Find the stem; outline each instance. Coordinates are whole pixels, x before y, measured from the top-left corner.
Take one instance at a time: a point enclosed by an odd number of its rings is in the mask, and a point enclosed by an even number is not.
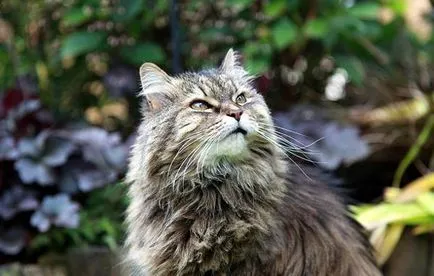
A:
[[[180,73],[182,69],[181,66],[180,50],[181,46],[180,47],[179,31],[180,33],[178,18],[178,8],[177,1],[175,0],[171,0],[170,16],[171,36],[172,59],[172,67],[173,71],[175,74]]]
[[[395,187],[399,187],[402,178],[406,170],[419,154],[423,146],[428,140],[431,136],[431,132],[434,127],[434,115],[430,115],[427,120],[422,130],[416,140],[407,153],[404,158],[399,165],[397,170],[395,174],[392,186]]]

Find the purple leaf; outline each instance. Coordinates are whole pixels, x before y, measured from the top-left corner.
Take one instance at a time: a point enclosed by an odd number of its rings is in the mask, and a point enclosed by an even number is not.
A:
[[[12,137],[3,137],[1,138],[0,139],[0,160],[15,160],[18,156],[18,151],[16,148],[14,140]]]
[[[25,94],[29,95],[33,95],[37,94],[38,90],[38,86],[37,79],[34,75],[27,74],[23,75],[17,76],[15,86],[21,88]]]
[[[12,218],[17,213],[15,208],[10,208],[10,207],[6,205],[7,206],[2,206],[4,205],[0,203],[0,215],[4,220],[8,220]]]
[[[21,102],[18,106],[13,109],[11,109],[8,115],[8,118],[15,121],[20,119],[27,115],[36,111],[41,108],[41,104],[39,100],[33,99],[29,99],[31,100],[25,100]]]
[[[94,145],[88,145],[82,147],[83,151],[83,159],[97,166],[102,169],[109,169],[110,165],[105,158],[104,153],[105,147],[98,147]]]
[[[23,211],[34,210],[39,204],[35,197],[34,199],[33,197],[28,196],[23,198],[22,199],[18,205],[19,206],[17,206],[20,211]]]
[[[74,131],[71,136],[72,139],[81,144],[89,145],[92,144],[98,146],[108,146],[120,143],[120,136],[118,133],[114,133],[110,134],[105,130],[101,128],[94,127],[86,128]]]
[[[116,178],[116,173],[112,172],[107,172],[96,170],[87,170],[78,175],[78,185],[81,191],[86,192],[88,192],[92,190],[97,188],[102,187],[110,182],[112,182],[117,179]]]
[[[56,137],[50,137],[46,142],[44,150],[43,159],[44,163],[50,166],[58,166],[62,165],[66,162],[68,158],[75,148],[73,144],[68,140]]]
[[[4,192],[0,198],[0,215],[3,219],[8,220],[12,218],[16,214],[22,211],[26,211],[33,210],[38,206],[38,202],[36,198],[35,198],[33,194],[23,189],[22,186],[14,185],[9,189]]]
[[[131,95],[135,93],[139,88],[137,85],[137,80],[138,76],[135,68],[128,66],[123,65],[119,65],[112,68],[110,68],[108,72],[104,75],[103,79],[104,85],[108,91],[111,96],[116,97]]]
[[[52,134],[52,132],[48,130],[45,130],[41,132],[35,137],[35,142],[37,146],[41,151],[40,151],[41,153],[45,145],[47,140]]]
[[[43,131],[34,138],[23,138],[19,143],[18,147],[21,158],[15,163],[15,167],[24,183],[29,183],[36,182],[43,186],[52,184],[55,180],[56,176],[52,167],[63,165],[75,149],[75,147],[73,143],[64,138],[55,136],[57,134],[50,131]]]
[[[22,138],[18,143],[18,149],[20,156],[25,156],[37,158],[41,152],[41,148],[37,144],[35,139],[28,137],[24,137],[26,138]]]
[[[79,213],[78,215],[79,205],[75,202],[71,201],[68,195],[64,194],[57,194],[59,195],[45,197],[39,209],[32,215],[31,220],[31,224],[37,228],[42,232],[46,232],[53,225],[60,227],[73,228],[78,227],[79,223]]]
[[[68,193],[75,193],[79,191],[86,192],[90,191],[97,188],[102,187],[116,180],[117,176],[116,172],[112,170],[101,170],[96,166],[94,164],[77,160],[72,160],[64,167],[68,169],[63,170],[61,177],[61,180],[59,184],[61,191]]]
[[[78,180],[76,178],[76,174],[74,170],[72,166],[71,168],[69,164],[67,164],[64,171],[61,175],[58,185],[59,185],[60,192],[61,191],[68,194],[74,194],[78,192],[79,190],[78,184]]]
[[[0,228],[0,251],[6,254],[11,255],[15,255],[19,253],[24,247],[26,243],[26,233],[23,228],[17,227],[11,227],[13,228],[6,229]]]
[[[27,184],[31,183],[36,182],[43,186],[50,185],[55,181],[55,175],[54,170],[42,163],[37,163],[33,160],[24,158],[17,161],[14,165],[16,170],[17,170],[22,181]]]
[[[318,165],[326,169],[331,170],[337,169],[342,164],[348,164],[366,158],[370,151],[368,145],[359,135],[359,131],[356,127],[349,125],[342,125],[328,118],[325,111],[319,108],[307,105],[297,105],[291,111],[276,113],[274,117],[278,132],[283,132],[287,141],[293,144],[295,148],[303,149],[311,159],[317,161]]]
[[[114,148],[104,150],[104,156],[107,161],[111,166],[112,167],[119,171],[125,170],[128,158],[128,153],[129,148],[125,145],[119,145],[117,146],[112,147]]]
[[[45,232],[49,229],[51,224],[49,219],[48,216],[45,216],[44,213],[38,210],[32,216],[30,221],[31,225],[35,226],[40,232]]]
[[[121,143],[121,136],[117,133],[108,133],[106,130],[94,127],[73,131],[71,136],[74,141],[82,146],[82,153],[85,160],[94,164],[100,169],[108,171],[114,169],[119,171],[124,169],[127,162],[128,151],[128,147]]]

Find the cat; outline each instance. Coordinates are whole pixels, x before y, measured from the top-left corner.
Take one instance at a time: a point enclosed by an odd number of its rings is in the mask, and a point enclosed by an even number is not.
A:
[[[269,110],[263,98],[252,86],[252,78],[239,62],[237,53],[230,48],[219,68],[170,76],[154,64],[146,63],[140,67],[142,90],[141,94],[146,100],[143,105],[143,119],[138,131],[138,136],[132,150],[126,179],[129,186],[130,203],[128,208],[126,221],[128,228],[126,243],[128,261],[133,268],[130,275],[294,275],[371,276],[382,275],[376,265],[369,243],[360,230],[359,225],[352,220],[340,198],[327,189],[326,185],[314,181],[301,174],[297,168],[289,162],[285,152],[279,144]]]

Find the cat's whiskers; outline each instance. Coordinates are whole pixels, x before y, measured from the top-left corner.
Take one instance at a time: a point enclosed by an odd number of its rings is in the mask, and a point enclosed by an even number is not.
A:
[[[289,151],[294,152],[304,153],[308,152],[310,154],[314,154],[316,153],[308,149],[305,146],[301,147],[287,140],[287,138],[283,137],[278,133],[274,133],[276,140],[277,140],[287,146]],[[265,130],[264,128],[263,130]]]
[[[266,133],[262,132],[261,130],[257,130],[257,132],[261,137],[265,139],[276,147],[296,166],[308,179],[312,180],[297,163],[287,154],[284,148],[277,142],[273,139],[267,136]]]
[[[278,142],[281,147],[280,148],[286,152],[300,159],[313,164],[320,164],[325,162],[323,162],[315,161],[306,154],[310,154],[309,155],[319,154],[319,153],[308,150],[304,150],[304,146],[303,148],[296,148],[295,150],[293,144],[289,143],[288,145],[287,141],[288,142],[285,138],[279,137],[279,135],[275,133],[273,133],[274,136],[276,141]],[[266,133],[269,131],[262,129],[264,128],[260,128],[260,130]],[[307,147],[311,145],[306,146]]]
[[[297,142],[303,145],[301,146],[299,146],[295,144],[288,141],[287,138],[283,137],[284,136],[289,136],[285,134],[280,132],[276,132],[276,136],[277,135],[283,139],[288,143],[294,147],[295,147],[300,150],[307,151],[311,154],[318,154],[318,152],[313,151],[309,149],[309,148],[318,143],[326,138],[325,136],[317,139],[306,145],[299,142]]]
[[[200,153],[200,151],[203,146],[211,137],[209,137],[202,141],[201,141],[199,145],[187,156],[181,164],[177,171],[173,180],[173,184],[175,184],[175,182],[179,182],[178,180],[178,176],[182,169],[184,164],[186,164],[184,169],[181,174],[182,178],[182,181],[178,184],[184,184],[184,180],[188,169],[190,167],[191,161],[195,159],[198,153]],[[179,190],[178,188],[178,192],[182,192]]]
[[[197,142],[198,142],[201,137],[201,136],[199,133],[188,138],[183,142],[181,146],[178,150],[171,162],[167,170],[166,177],[169,177],[170,172],[173,164],[176,159],[181,152],[186,148],[192,145]]]
[[[170,164],[168,169],[167,170],[167,176],[168,178],[173,164],[176,159],[181,151],[187,147],[188,147],[195,143],[195,142],[199,142],[202,138],[203,139],[204,134],[200,132],[199,133],[195,133],[195,134],[187,138],[186,141],[183,142],[180,148],[175,155]],[[215,129],[216,127],[214,126],[209,129],[211,131]],[[189,141],[193,141],[188,144],[185,144]],[[188,154],[187,157],[183,160],[185,161],[189,156]],[[178,179],[175,177],[174,181],[176,181]],[[183,164],[181,164],[180,168],[181,168]]]
[[[184,163],[188,161],[186,160],[189,160],[190,156],[194,154],[200,147],[203,142],[202,140],[185,158],[182,162],[180,166],[178,168],[175,174],[174,175],[172,181],[167,185],[175,185],[178,179],[178,176],[180,172],[183,167]]]
[[[283,130],[291,133],[293,132],[298,135],[308,138],[312,138],[309,136],[283,128],[275,126],[275,125],[263,123],[264,122],[257,122],[259,123],[257,124],[263,128],[275,129],[274,130],[275,133],[288,138],[289,139],[293,140],[293,141],[298,144],[294,144],[294,147],[296,147],[300,149],[305,149],[311,146],[325,138],[326,137],[322,137],[316,140],[312,143],[308,145],[306,145],[301,142],[294,137],[288,134],[278,130],[279,128]],[[293,144],[292,142],[288,141],[289,143]]]
[[[308,149],[326,137],[324,137],[320,138],[314,141],[309,144],[302,147],[298,147],[294,148],[294,146],[292,143],[288,143],[287,139],[283,137],[279,136],[279,134],[275,133],[276,136],[278,141],[288,152],[297,157],[303,160],[313,164],[322,164],[326,162],[322,161],[315,161],[309,156],[313,156],[318,155],[321,153],[318,151],[314,151],[310,149]]]
[[[272,132],[276,134],[278,136],[285,139],[286,142],[291,145],[291,147],[298,149],[305,146],[304,144],[292,136],[274,129],[274,126],[265,124],[263,123],[258,123],[258,126],[268,132]],[[273,129],[272,131],[270,130]]]
[[[313,163],[321,163],[319,162],[314,161],[307,155],[315,155],[320,153],[318,152],[317,152],[307,149],[309,146],[313,144],[313,143],[304,147],[295,147],[294,149],[294,145],[292,143],[288,143],[288,142],[284,137],[280,137],[279,135],[275,133],[276,139],[285,149],[287,151],[293,155],[303,160]]]
[[[269,135],[270,137],[272,134],[272,138],[277,142],[279,142],[279,144],[283,144],[280,146],[284,146],[285,150],[290,152],[295,155],[297,155],[294,153],[300,153],[304,155],[305,155],[306,151],[301,147],[289,141],[278,133],[274,131],[270,131],[270,129],[259,126],[259,130],[264,133]]]
[[[276,129],[284,130],[285,131],[299,136],[306,137],[310,137],[307,135],[293,130],[278,126],[274,124],[269,124],[266,126],[272,127]]]
[[[208,152],[211,147],[213,146],[214,142],[213,136],[211,134],[209,137],[205,139],[205,143],[201,146],[201,148],[196,155],[198,155],[197,156],[190,160],[191,165],[193,164],[192,161],[197,158],[196,163],[196,167],[195,171],[198,176],[200,174],[199,169],[203,168],[206,161],[206,157],[205,152]],[[190,163],[186,165],[186,170],[190,167]],[[201,163],[201,159],[203,158],[202,165]],[[185,171],[183,174],[185,178]]]
[[[325,138],[326,137],[322,137],[314,141],[309,144],[305,145],[300,142],[291,136],[287,134],[274,130],[274,133],[277,138],[278,141],[288,147],[287,150],[292,153],[292,154],[298,156],[293,152],[299,152],[306,158],[310,160],[303,159],[302,157],[298,157],[300,158],[307,161],[314,163],[306,154],[307,153],[310,155],[315,155],[320,153],[309,149],[311,147]],[[258,123],[259,127],[264,130],[269,131],[266,129],[272,127],[262,123]],[[286,137],[287,137],[294,140],[298,143],[302,145],[302,146],[297,145],[289,141]],[[267,128],[263,127],[264,125],[268,127]]]
[[[215,143],[213,139],[209,139],[209,142],[203,146],[203,148],[200,153],[199,155],[197,164],[196,169],[196,174],[199,175],[200,173],[200,171],[199,170],[205,166],[206,159],[209,152],[209,151],[213,145]],[[212,138],[211,136],[210,138]]]

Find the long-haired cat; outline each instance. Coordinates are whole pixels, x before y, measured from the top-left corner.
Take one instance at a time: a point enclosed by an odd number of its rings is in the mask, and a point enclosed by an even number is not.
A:
[[[243,275],[370,276],[381,275],[376,265],[368,243],[358,229],[358,225],[351,220],[341,200],[326,188],[302,175],[291,164],[278,143],[278,136],[263,98],[251,85],[251,78],[238,62],[235,52],[230,49],[220,67],[195,73],[184,73],[177,76],[169,76],[154,64],[146,63],[140,68],[142,94],[146,99],[143,109],[143,118],[132,153],[127,178],[131,202],[127,212],[128,235],[126,245],[133,275]]]

